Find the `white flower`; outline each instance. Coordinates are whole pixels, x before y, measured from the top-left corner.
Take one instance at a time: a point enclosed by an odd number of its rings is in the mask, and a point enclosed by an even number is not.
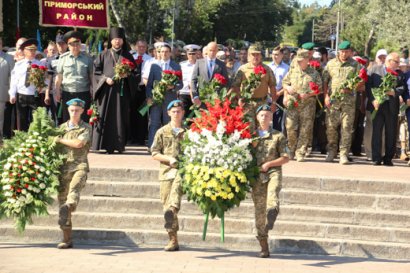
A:
[[[25,189],[24,189],[20,192],[25,195],[27,194],[27,190]]]
[[[35,136],[39,136],[40,134],[37,132],[33,132],[34,137]]]
[[[46,185],[44,183],[40,183],[39,187],[42,189],[45,189]]]
[[[27,199],[23,196],[20,196],[18,200],[21,202],[23,202]]]
[[[3,190],[9,190],[11,187],[11,185],[4,185],[3,188]]]
[[[8,198],[7,201],[12,204],[13,204],[17,201],[13,198]]]

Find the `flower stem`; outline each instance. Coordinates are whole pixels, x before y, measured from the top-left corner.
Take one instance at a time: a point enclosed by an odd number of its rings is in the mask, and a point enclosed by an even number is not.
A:
[[[202,240],[205,241],[206,237],[208,223],[209,217],[209,212],[207,212],[205,216],[205,220],[203,230]]]

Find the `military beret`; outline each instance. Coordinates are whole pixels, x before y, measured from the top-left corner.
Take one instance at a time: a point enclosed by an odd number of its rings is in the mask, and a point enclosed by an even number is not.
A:
[[[170,102],[167,107],[167,110],[169,110],[174,107],[183,107],[183,104],[181,100],[174,100]]]
[[[36,39],[32,38],[30,39],[29,39],[22,43],[19,48],[20,50],[24,50],[25,48],[30,49],[37,49],[38,43],[38,41]]]
[[[68,43],[76,41],[82,42],[81,41],[83,37],[81,33],[77,31],[70,31],[66,33],[63,38],[66,43]]]
[[[79,106],[83,108],[85,107],[85,101],[82,100],[78,98],[73,98],[75,99],[72,99],[66,102],[66,105],[71,106]]]
[[[316,45],[312,42],[309,42],[302,44],[301,48],[308,50],[313,50],[315,46]]]
[[[265,104],[257,108],[256,113],[257,114],[261,111],[267,111],[272,112],[271,107],[269,105]]]
[[[342,41],[338,46],[339,49],[342,50],[346,50],[351,48],[351,43],[348,41]]]
[[[304,59],[309,59],[310,55],[309,57],[309,50],[305,49],[299,49],[297,52],[296,58],[298,62],[299,61],[300,61]]]
[[[252,45],[251,45],[248,50],[248,52],[252,54],[253,53],[262,53],[262,46],[260,44],[256,43]]]

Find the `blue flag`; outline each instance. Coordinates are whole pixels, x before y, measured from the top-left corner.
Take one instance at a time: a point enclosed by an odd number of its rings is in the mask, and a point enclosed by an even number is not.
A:
[[[41,30],[37,29],[37,35],[38,47],[38,51],[42,52],[43,50],[41,44],[41,38],[40,31]]]

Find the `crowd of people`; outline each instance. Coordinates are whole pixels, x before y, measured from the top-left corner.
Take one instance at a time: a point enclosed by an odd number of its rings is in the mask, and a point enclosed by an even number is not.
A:
[[[353,156],[365,155],[374,165],[393,166],[393,157],[408,160],[410,113],[410,76],[408,50],[404,49],[401,53],[379,50],[374,61],[358,56],[349,40],[339,43],[337,54],[333,54],[323,47],[317,48],[314,43],[308,42],[295,51],[279,46],[271,50],[272,61],[264,62],[264,50],[258,42],[240,50],[237,58],[235,49],[210,42],[204,47],[193,44],[185,45],[182,54],[166,42],[158,42],[149,47],[145,40],[138,40],[129,51],[123,28],[111,28],[106,50],[93,57],[80,49],[84,37],[80,32],[70,31],[48,44],[46,59],[37,58],[37,40],[21,38],[17,41],[14,57],[3,52],[0,38],[0,127],[1,137],[11,137],[15,123],[17,130],[28,130],[32,111],[40,106],[46,107],[56,124],[61,124],[68,132],[74,128],[79,130],[73,141],[70,135],[58,141],[73,149],[81,149],[83,173],[76,183],[80,185],[75,192],[62,191],[59,223],[64,232],[64,240],[59,248],[71,248],[71,213],[76,207],[85,171],[87,150],[90,145],[94,151],[123,152],[127,143],[146,145],[155,160],[160,161],[161,199],[164,206],[166,227],[170,240],[164,250],[173,251],[179,249],[177,237],[178,225],[177,215],[182,195],[177,169],[182,137],[185,131],[183,120],[190,116],[193,108],[206,108],[201,95],[204,85],[217,77],[224,77],[223,87],[235,98],[236,103],[246,111],[251,131],[260,141],[256,148],[256,158],[262,174],[269,174],[267,180],[261,180],[253,186],[252,197],[255,204],[255,216],[262,257],[269,257],[268,232],[272,228],[279,212],[278,196],[281,186],[281,166],[292,159],[303,163],[313,150],[326,154],[326,162],[332,162],[339,156],[339,164],[351,164]],[[181,72],[177,81],[165,87],[162,102],[155,103],[155,90],[167,71]],[[47,68],[45,87],[39,88],[29,80],[35,66]],[[258,85],[244,93],[245,86],[255,74],[255,68],[262,72]],[[118,63],[130,63],[131,73],[119,72]],[[381,96],[374,91],[386,85],[390,86]],[[149,105],[148,115],[140,110]],[[70,177],[66,185],[73,183],[75,177]],[[90,122],[94,127],[84,126],[84,122]],[[397,153],[398,138],[401,152]],[[87,109],[94,109],[89,115]]]

